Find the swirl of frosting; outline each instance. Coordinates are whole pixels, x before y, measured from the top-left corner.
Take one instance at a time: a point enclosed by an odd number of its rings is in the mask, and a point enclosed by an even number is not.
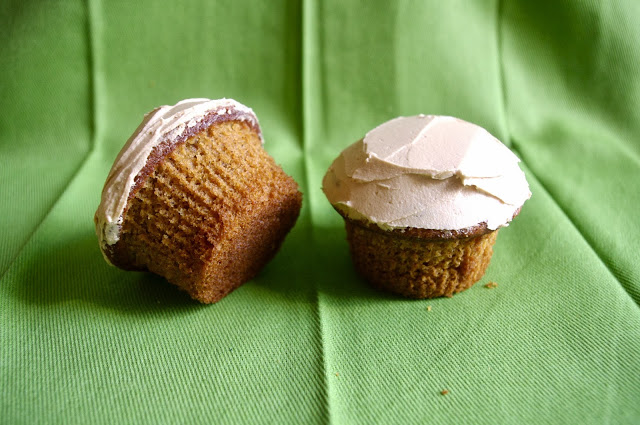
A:
[[[419,115],[408,117],[399,117],[384,123],[367,133],[364,138],[345,149],[329,168],[323,180],[323,191],[332,205],[347,218],[374,223],[384,230],[409,228],[444,230],[459,230],[481,225],[493,230],[507,225],[531,194],[524,174],[518,165],[519,159],[504,145],[483,128],[456,118],[444,116]]]
[[[146,174],[153,172],[147,165],[159,160],[172,151],[175,146],[194,134],[217,122],[236,120],[245,121],[254,128],[262,138],[258,120],[252,109],[232,99],[223,99],[213,100],[202,98],[183,100],[172,106],[161,106],[146,114],[142,122],[126,143],[118,155],[109,173],[102,192],[101,201],[94,218],[96,231],[103,254],[109,245],[114,245],[119,239],[123,215],[129,198],[135,194],[137,188],[143,181]]]

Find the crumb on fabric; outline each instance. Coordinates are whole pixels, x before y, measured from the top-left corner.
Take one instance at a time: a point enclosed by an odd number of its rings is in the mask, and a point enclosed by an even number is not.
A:
[[[337,371],[335,374],[336,377],[339,377],[339,373]]]
[[[427,307],[427,311],[430,312],[432,311],[432,306],[430,305],[428,306]]]
[[[440,392],[441,396],[442,394],[443,396],[448,394],[450,392],[446,389],[444,389]]]
[[[493,289],[499,286],[498,285],[496,282],[492,281],[483,286],[489,289]]]

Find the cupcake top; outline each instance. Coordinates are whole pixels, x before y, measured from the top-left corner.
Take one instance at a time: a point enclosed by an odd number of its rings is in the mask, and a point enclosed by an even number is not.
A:
[[[113,245],[119,240],[120,228],[123,221],[123,216],[128,200],[133,197],[148,175],[152,173],[155,166],[179,144],[185,141],[191,136],[218,122],[237,120],[246,122],[255,129],[262,139],[258,120],[252,109],[232,99],[222,99],[214,100],[200,98],[183,100],[172,106],[161,106],[146,114],[142,122],[126,143],[118,155],[111,169],[102,192],[101,202],[95,214],[94,222],[103,254],[109,245]]]
[[[323,190],[331,204],[346,218],[375,224],[385,230],[412,228],[455,231],[479,227],[494,230],[508,224],[531,195],[525,176],[518,164],[519,160],[507,147],[481,127],[453,117],[426,115],[399,117],[386,122],[367,133],[364,138],[345,149],[329,168],[323,180]]]

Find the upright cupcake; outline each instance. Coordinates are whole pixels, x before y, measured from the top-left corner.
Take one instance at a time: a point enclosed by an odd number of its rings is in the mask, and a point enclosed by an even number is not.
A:
[[[301,194],[295,181],[280,168],[263,148],[263,139],[257,118],[251,109],[231,99],[186,99],[172,106],[162,106],[148,113],[117,156],[106,181],[94,220],[100,247],[106,260],[113,265],[128,270],[148,270],[164,277],[204,304],[215,302],[254,276],[273,257],[296,220],[301,206]]]
[[[428,298],[452,295],[470,287],[483,276],[491,258],[498,229],[507,225],[519,212],[523,204],[531,195],[525,176],[518,164],[519,160],[508,148],[481,127],[452,117],[420,115],[393,119],[373,129],[364,138],[345,149],[330,167],[323,180],[323,190],[331,204],[345,219],[347,235],[355,268],[375,287],[394,292],[413,298]]]

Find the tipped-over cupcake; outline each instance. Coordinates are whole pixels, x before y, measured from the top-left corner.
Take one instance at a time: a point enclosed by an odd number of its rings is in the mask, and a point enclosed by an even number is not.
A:
[[[376,287],[414,298],[449,296],[468,288],[482,277],[490,261],[498,229],[507,225],[519,212],[522,205],[531,195],[525,176],[518,164],[519,160],[508,148],[481,127],[452,117],[420,115],[393,119],[373,129],[364,138],[345,149],[330,167],[323,180],[323,190],[331,204],[344,218],[353,261],[357,271]]]
[[[301,194],[295,181],[282,170],[265,150],[258,121],[251,109],[231,99],[186,99],[173,106],[162,106],[148,113],[116,158],[106,181],[94,220],[101,249],[106,260],[115,266],[128,270],[148,270],[164,277],[203,303],[215,302],[257,274],[274,255],[297,219],[301,205]]]

